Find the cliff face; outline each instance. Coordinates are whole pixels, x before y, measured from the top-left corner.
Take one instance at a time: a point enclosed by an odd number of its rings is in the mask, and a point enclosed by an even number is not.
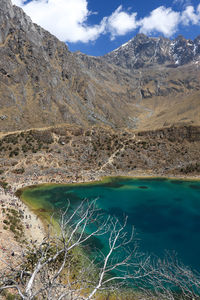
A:
[[[0,42],[1,44],[4,43],[9,32],[10,26],[9,18],[10,19],[14,17],[14,13],[12,5],[10,0],[6,1],[5,0],[1,0],[0,4],[0,25],[1,23],[0,32]]]
[[[1,131],[8,131],[38,127],[44,127],[64,123],[76,124],[86,127],[92,124],[99,124],[119,128],[150,129],[177,124],[200,124],[200,66],[199,60],[200,46],[200,37],[193,41],[187,41],[183,37],[179,37],[175,40],[149,38],[143,35],[139,35],[123,46],[104,57],[90,57],[80,53],[71,53],[65,44],[37,25],[32,23],[31,19],[19,8],[12,5],[10,0],[0,0],[0,125]]]
[[[1,13],[1,19],[3,23],[1,34],[0,61],[0,102],[1,114],[4,118],[5,128],[7,123],[10,128],[17,129],[23,125],[26,127],[48,124],[53,124],[57,122],[73,122],[73,111],[74,115],[80,111],[84,118],[84,108],[81,107],[81,99],[77,93],[73,93],[76,89],[77,77],[81,78],[81,72],[76,61],[74,61],[73,55],[69,52],[66,45],[60,42],[47,32],[32,22],[30,18],[26,16],[22,10],[17,7],[13,7],[9,1],[4,2]]]

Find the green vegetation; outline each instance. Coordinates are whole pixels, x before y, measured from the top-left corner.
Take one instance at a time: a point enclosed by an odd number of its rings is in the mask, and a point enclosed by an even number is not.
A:
[[[5,189],[8,187],[8,183],[4,181],[0,181],[0,186]]]
[[[15,294],[13,294],[7,291],[7,290],[3,290],[0,292],[0,296],[6,297],[3,299],[8,300],[20,300],[21,298],[19,295]]]
[[[77,179],[81,179],[82,170],[98,172],[101,167],[103,174],[111,174],[116,171],[116,175],[125,173],[137,169],[139,173],[141,170],[164,175],[189,174],[198,174],[200,171],[199,162],[199,150],[198,139],[195,143],[185,140],[181,143],[169,142],[169,132],[165,129],[154,132],[133,133],[131,132],[117,132],[101,128],[93,127],[84,131],[76,126],[65,126],[61,128],[52,128],[44,130],[29,130],[15,135],[11,134],[0,139],[0,153],[4,159],[0,167],[0,174],[5,175],[0,180],[7,181],[6,176],[13,176],[12,172],[17,175],[25,174],[29,175],[34,174],[42,176],[63,174],[63,178],[68,177],[68,174],[77,174]],[[177,127],[171,134],[178,138],[182,131]]]
[[[185,174],[196,172],[196,173],[200,173],[200,163],[196,162],[198,163],[193,163],[189,164],[185,167],[180,169],[181,172]]]
[[[52,143],[53,139],[51,131],[45,130],[47,131],[43,131],[31,130],[30,131],[19,133],[21,134],[15,135],[14,134],[6,136],[0,140],[0,152],[5,151],[3,152],[7,153],[10,158],[17,156],[18,156],[22,153],[26,153],[30,151],[30,152],[35,153],[43,149],[48,149],[48,145]],[[17,147],[14,146],[17,145]]]
[[[8,229],[14,233],[14,237],[18,242],[22,242],[22,238],[24,237],[24,229],[21,220],[21,214],[16,210],[12,208],[8,208],[5,210],[4,208],[4,213],[6,213],[6,217],[3,221],[4,225],[5,224],[3,228],[6,230]]]
[[[23,174],[25,172],[24,168],[21,168],[13,170],[13,173],[18,174]]]

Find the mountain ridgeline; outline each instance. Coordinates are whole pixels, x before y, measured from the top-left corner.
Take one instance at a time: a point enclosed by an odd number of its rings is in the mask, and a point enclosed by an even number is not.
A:
[[[138,130],[150,130],[177,125],[200,125],[200,35],[193,41],[180,36],[173,41],[162,37],[154,38],[139,34],[122,46],[102,57],[91,57],[79,52],[71,53],[68,49],[67,45],[31,21],[21,8],[12,5],[10,0],[0,0],[0,123],[2,132],[59,125],[65,123],[78,125],[86,128],[92,125],[110,126],[114,129],[123,128]]]
[[[169,68],[175,68],[190,63],[194,63],[198,64],[200,59],[200,35],[194,40],[188,40],[180,35],[176,39],[172,40],[162,37],[158,38],[150,38],[142,34],[138,34],[132,39],[127,43],[115,50],[104,56],[108,61],[122,67],[130,69],[139,69],[145,67],[155,67],[155,65],[164,65]]]

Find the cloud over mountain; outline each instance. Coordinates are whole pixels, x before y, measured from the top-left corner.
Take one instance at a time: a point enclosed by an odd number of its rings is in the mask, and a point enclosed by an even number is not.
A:
[[[139,22],[140,26],[140,32],[147,34],[150,34],[154,32],[159,32],[168,37],[172,36],[176,31],[178,25],[180,21],[180,13],[178,12],[173,11],[171,8],[167,8],[163,6],[161,6],[152,11],[149,16],[144,18]]]
[[[89,24],[90,16],[95,13],[88,9],[88,0],[34,0],[29,2],[22,0],[12,0],[13,3],[23,8],[26,13],[31,17],[33,21],[49,31],[63,41],[75,43],[80,42],[86,43],[97,40],[102,34],[109,34],[111,39],[112,40],[118,37],[137,30],[140,32],[147,34],[153,34],[158,33],[168,37],[172,36],[177,32],[179,25],[185,26],[194,25],[200,25],[200,3],[196,8],[191,5],[186,6],[183,11],[176,11],[169,7],[161,6],[151,11],[149,15],[142,18],[137,18],[137,12],[126,11],[121,4],[110,16],[104,16],[98,24]]]
[[[107,18],[107,31],[110,32],[111,35],[111,39],[113,39],[117,36],[126,34],[128,32],[135,30],[138,26],[138,24],[136,20],[137,13],[130,13],[123,11],[123,9],[122,5],[115,10],[111,16]]]

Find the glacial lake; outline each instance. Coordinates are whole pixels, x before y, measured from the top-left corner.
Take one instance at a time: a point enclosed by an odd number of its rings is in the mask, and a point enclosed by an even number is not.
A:
[[[165,251],[175,251],[182,262],[196,270],[200,271],[200,181],[192,181],[158,178],[146,178],[140,179],[130,178],[114,177],[105,179],[104,181],[85,184],[55,185],[56,184],[35,186],[24,189],[21,196],[22,200],[38,212],[45,211],[52,213],[53,211],[64,210],[68,203],[68,199],[70,200],[72,207],[76,207],[82,200],[86,198],[90,200],[97,199],[96,205],[103,210],[105,217],[109,214],[116,217],[122,222],[124,215],[128,215],[128,232],[134,224],[136,231],[136,237],[138,241],[140,250],[143,252],[163,257]],[[99,237],[93,240],[93,243],[103,251],[106,249],[106,237]]]

